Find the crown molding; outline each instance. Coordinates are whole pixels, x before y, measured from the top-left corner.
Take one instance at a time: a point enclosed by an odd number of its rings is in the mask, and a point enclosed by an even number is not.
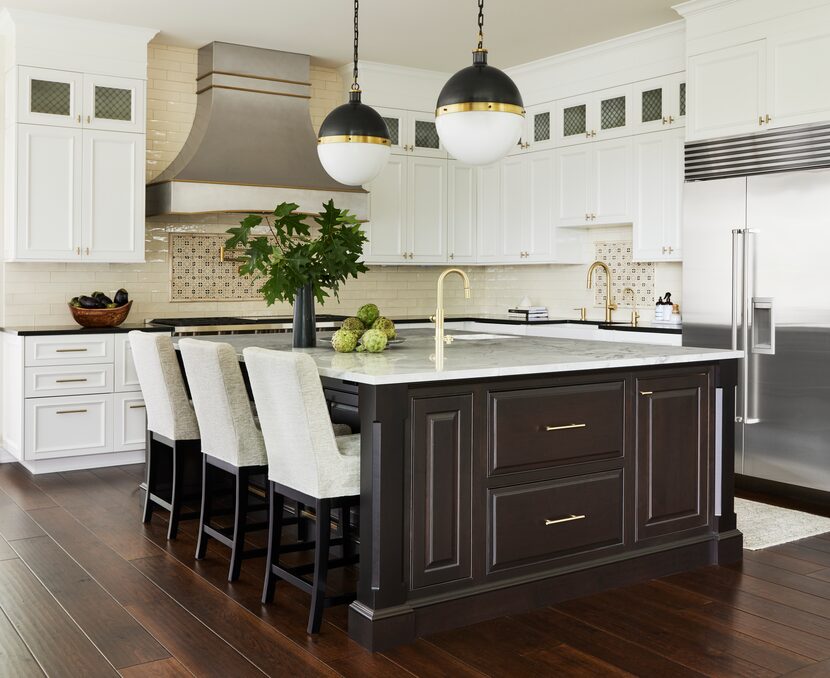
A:
[[[145,44],[159,33],[159,29],[154,29],[143,27],[66,16],[49,13],[5,7],[0,12],[0,29],[7,31],[11,27],[17,27],[29,25],[46,26],[57,28],[70,28],[76,30],[105,31],[111,34],[116,33],[139,40],[143,40]]]

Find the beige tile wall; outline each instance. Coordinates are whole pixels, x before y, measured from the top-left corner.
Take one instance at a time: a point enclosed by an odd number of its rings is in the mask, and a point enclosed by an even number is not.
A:
[[[134,301],[130,321],[162,316],[185,316],[291,312],[286,305],[267,308],[264,302],[216,302],[170,303],[169,296],[168,232],[173,231],[197,231],[220,232],[239,221],[232,215],[203,218],[154,218],[147,221],[146,263],[140,265],[3,263],[0,284],[2,322],[6,325],[39,325],[72,323],[65,302],[76,294],[127,287]],[[602,310],[593,308],[593,297],[585,288],[585,266],[530,265],[469,267],[474,297],[466,301],[453,280],[446,286],[449,313],[498,313],[518,302],[527,294],[534,303],[548,305],[556,315],[571,315],[573,307],[588,306],[592,317],[601,317]],[[174,158],[189,133],[195,110],[196,50],[153,44],[149,48],[148,78],[147,179],[155,178]],[[339,299],[326,304],[322,311],[351,313],[362,303],[373,300],[388,315],[427,314],[433,310],[435,285],[440,267],[374,267],[368,274],[344,286]],[[316,130],[328,112],[343,101],[343,84],[337,71],[315,66],[311,68],[312,96],[309,112]],[[675,299],[680,299],[680,266],[673,263],[656,266],[657,288],[671,290]],[[631,239],[630,228],[597,230],[596,240]]]

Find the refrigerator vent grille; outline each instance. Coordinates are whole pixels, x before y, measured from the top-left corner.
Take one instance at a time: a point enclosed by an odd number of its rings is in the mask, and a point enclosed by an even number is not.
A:
[[[708,141],[685,143],[685,181],[695,181],[823,168],[830,167],[830,124],[797,126],[774,131]]]

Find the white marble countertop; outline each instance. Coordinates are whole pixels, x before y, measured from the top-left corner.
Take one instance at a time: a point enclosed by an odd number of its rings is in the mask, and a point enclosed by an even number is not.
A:
[[[406,341],[389,347],[380,354],[356,353],[340,354],[331,349],[327,334],[318,337],[318,348],[300,349],[313,357],[322,376],[373,385],[440,381],[568,372],[715,361],[743,357],[743,352],[730,350],[536,337],[502,336],[496,339],[476,340],[458,340],[445,347],[444,369],[438,370],[431,357],[434,352],[434,332],[426,329],[403,330],[398,335]],[[248,334],[244,335],[205,335],[198,339],[228,342],[241,356],[243,348],[254,346],[278,350],[291,350],[291,334]],[[450,331],[446,334],[462,335],[471,333]]]

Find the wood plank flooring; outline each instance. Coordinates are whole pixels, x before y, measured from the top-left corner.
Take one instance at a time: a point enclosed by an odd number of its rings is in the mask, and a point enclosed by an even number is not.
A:
[[[0,465],[0,676],[122,676],[132,678],[199,676],[426,676],[430,677],[535,676],[830,676],[830,534],[745,554],[745,562],[733,567],[711,567],[433,635],[382,654],[370,654],[348,638],[346,608],[328,609],[320,636],[305,634],[309,597],[290,586],[279,586],[275,605],[260,605],[263,559],[246,560],[239,582],[227,584],[227,550],[211,542],[206,560],[195,562],[195,524],[184,522],[178,539],[167,543],[165,517],[159,512],[150,526],[140,524],[138,488],[143,468],[134,466],[33,476],[16,464]]]

